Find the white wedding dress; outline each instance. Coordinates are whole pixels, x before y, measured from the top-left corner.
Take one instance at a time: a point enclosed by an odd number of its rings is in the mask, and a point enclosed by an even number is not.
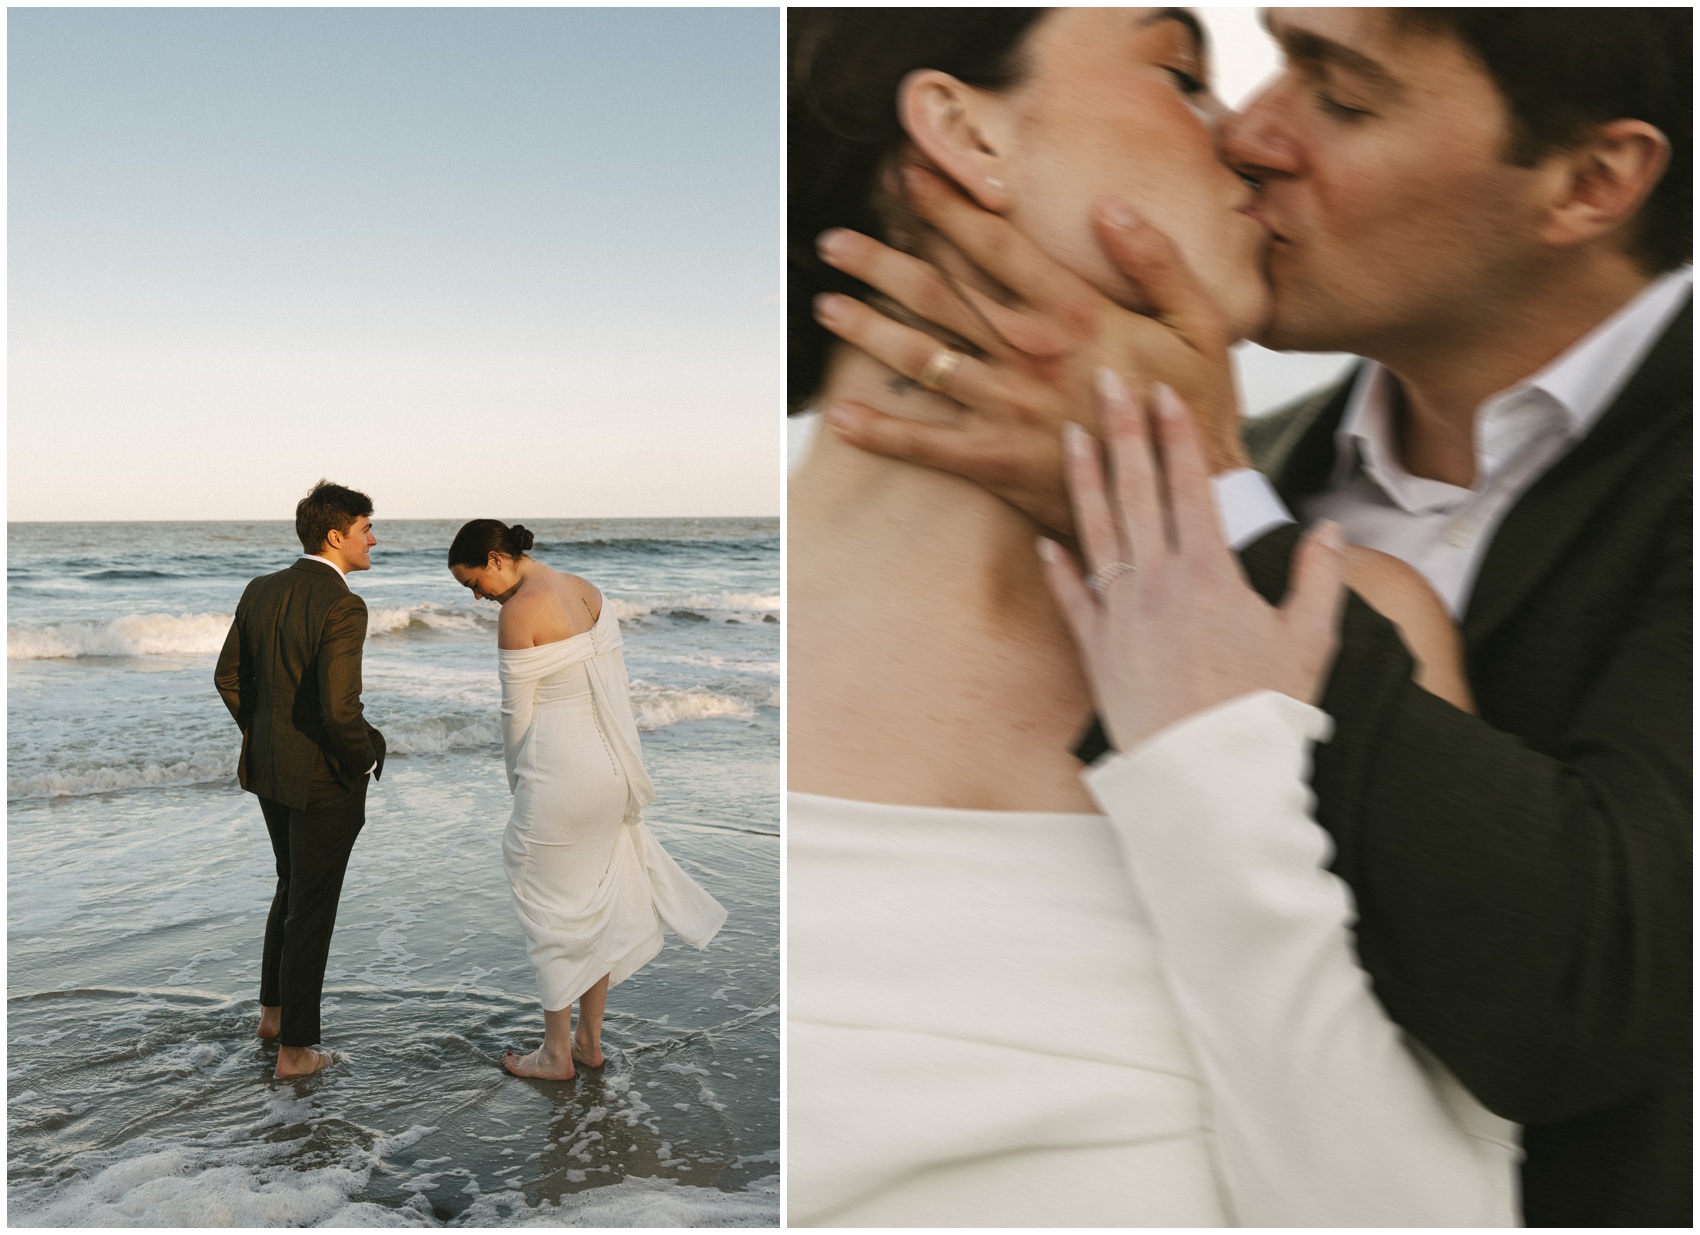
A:
[[[1085,774],[1104,815],[982,812],[887,805],[792,794],[788,819],[788,1221],[795,1226],[1514,1226],[1517,1129],[1484,1109],[1386,1019],[1352,953],[1350,894],[1326,869],[1329,841],[1307,812],[1306,745],[1328,728],[1322,712],[1268,692],[1246,697],[1190,719]]]
[[[545,1010],[564,1009],[606,973],[615,986],[660,952],[663,924],[689,944],[705,947],[726,919],[726,911],[673,861],[642,822],[642,811],[655,797],[644,766],[630,701],[619,626],[607,601],[591,631],[530,649],[498,650],[506,765],[515,805],[503,841],[505,865]]]

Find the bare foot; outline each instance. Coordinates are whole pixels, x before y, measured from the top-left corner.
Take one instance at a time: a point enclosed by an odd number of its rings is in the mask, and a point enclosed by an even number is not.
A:
[[[336,1060],[333,1054],[308,1048],[285,1047],[280,1048],[279,1058],[274,1073],[275,1079],[298,1079],[312,1075],[329,1067]]]
[[[522,1056],[513,1052],[507,1052],[502,1060],[504,1068],[516,1076],[560,1080],[572,1079],[575,1074],[571,1057],[562,1062],[545,1055],[543,1049]]]
[[[262,1005],[260,1021],[256,1031],[256,1036],[263,1039],[277,1038],[281,1031],[281,1006],[269,1007]]]
[[[579,1044],[575,1043],[572,1053],[572,1058],[575,1063],[592,1068],[602,1068],[605,1064],[605,1057],[599,1045],[587,1048]]]

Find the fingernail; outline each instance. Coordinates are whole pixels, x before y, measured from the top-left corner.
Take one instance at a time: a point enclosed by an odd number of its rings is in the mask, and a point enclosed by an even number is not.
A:
[[[1158,414],[1162,419],[1170,421],[1178,420],[1182,417],[1184,409],[1178,393],[1166,383],[1158,382],[1153,385],[1153,399]]]
[[[834,426],[844,428],[849,428],[854,426],[857,420],[857,415],[854,409],[845,404],[835,403],[826,408],[825,415],[826,419]]]
[[[1071,453],[1078,456],[1087,455],[1089,438],[1085,431],[1077,422],[1067,421],[1064,425],[1063,433],[1066,449]]]
[[[1119,373],[1107,366],[1099,366],[1095,373],[1095,385],[1098,396],[1105,405],[1119,409],[1124,409],[1131,404],[1131,391]]]
[[[1058,546],[1048,538],[1041,536],[1036,539],[1036,548],[1039,555],[1047,564],[1054,564],[1060,551]]]
[[[844,247],[845,233],[843,229],[834,228],[823,232],[817,238],[817,252],[822,259],[830,263],[841,257]]]
[[[1118,198],[1111,198],[1104,205],[1104,216],[1106,221],[1116,228],[1125,229],[1132,229],[1140,225],[1140,217],[1124,202]]]
[[[1343,536],[1343,531],[1340,524],[1332,520],[1323,520],[1316,525],[1314,536],[1315,540],[1325,548],[1334,552],[1342,552],[1344,547]]]
[[[835,294],[827,293],[816,294],[813,303],[813,311],[817,320],[825,322],[834,319],[838,314],[838,298]]]

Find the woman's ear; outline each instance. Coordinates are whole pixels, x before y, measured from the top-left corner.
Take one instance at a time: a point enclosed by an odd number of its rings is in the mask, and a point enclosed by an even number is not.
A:
[[[995,95],[966,85],[956,78],[939,70],[925,69],[909,73],[898,86],[898,112],[901,123],[920,154],[989,211],[1003,213],[1010,205],[1005,168],[1009,152],[1003,111]]]

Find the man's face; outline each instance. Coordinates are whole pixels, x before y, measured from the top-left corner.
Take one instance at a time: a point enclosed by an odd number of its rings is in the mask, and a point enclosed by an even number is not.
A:
[[[345,533],[334,533],[326,539],[328,546],[335,549],[343,562],[346,571],[366,570],[370,568],[370,549],[377,544],[371,519],[365,516],[359,516]]]
[[[1377,358],[1447,345],[1447,339],[1492,322],[1544,253],[1536,239],[1541,171],[1506,163],[1510,113],[1487,71],[1451,36],[1400,28],[1386,9],[1290,9],[1269,11],[1267,25],[1286,56],[1281,75],[1226,129],[1225,148],[1231,164],[1261,182],[1256,210],[1272,237],[1266,266],[1273,294],[1270,322],[1258,341],[1278,349],[1351,351]]]

